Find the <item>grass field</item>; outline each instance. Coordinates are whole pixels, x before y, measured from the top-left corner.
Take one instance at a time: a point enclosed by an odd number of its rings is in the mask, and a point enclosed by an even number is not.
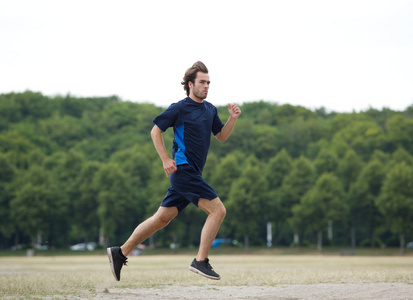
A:
[[[128,266],[123,268],[121,282],[116,282],[111,274],[107,257],[103,253],[99,255],[53,256],[18,257],[12,256],[6,256],[0,257],[0,298],[44,298],[48,296],[57,296],[74,295],[86,297],[93,297],[109,289],[128,289],[149,288],[171,286],[212,286],[218,288],[224,286],[273,286],[282,284],[299,285],[326,283],[376,283],[381,282],[413,284],[413,256],[350,256],[328,255],[275,255],[272,251],[263,253],[227,255],[227,254],[211,255],[211,262],[217,272],[221,274],[223,280],[217,281],[208,280],[187,270],[194,254],[146,255],[129,258]]]

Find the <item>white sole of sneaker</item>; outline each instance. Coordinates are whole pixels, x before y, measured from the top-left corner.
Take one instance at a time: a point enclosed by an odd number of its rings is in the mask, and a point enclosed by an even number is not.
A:
[[[112,257],[112,253],[110,248],[107,248],[107,254],[109,259],[110,265],[112,272],[113,275],[116,281],[119,281],[116,276],[114,268],[114,265]]]
[[[206,274],[191,266],[189,268],[190,272],[191,271],[207,278],[214,280],[219,280],[222,278],[220,277],[214,277]]]

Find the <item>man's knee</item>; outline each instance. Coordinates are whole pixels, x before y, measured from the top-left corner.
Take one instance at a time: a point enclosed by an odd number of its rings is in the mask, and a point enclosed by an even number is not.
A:
[[[216,216],[222,219],[225,217],[226,213],[226,208],[218,196],[217,198],[216,198],[212,200],[203,199],[201,198],[198,204],[199,207],[209,214],[215,215]]]
[[[218,217],[219,216],[223,219],[226,215],[226,209],[224,205],[221,201],[220,199],[219,201],[220,205],[218,205],[217,210]]]
[[[178,214],[178,210],[174,207],[167,207],[169,208],[164,207],[160,207],[158,210],[152,217],[157,227],[162,228],[168,225],[173,218]]]

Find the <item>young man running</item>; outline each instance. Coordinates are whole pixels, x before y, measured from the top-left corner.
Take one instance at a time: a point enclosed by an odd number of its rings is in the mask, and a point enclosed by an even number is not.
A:
[[[211,279],[220,280],[220,275],[216,273],[209,263],[208,254],[213,241],[226,214],[226,210],[220,199],[215,192],[202,177],[202,173],[206,160],[210,144],[211,131],[219,141],[225,142],[230,135],[241,112],[237,104],[228,104],[229,118],[224,126],[221,121],[214,105],[206,101],[210,83],[207,67],[199,61],[186,71],[182,84],[188,97],[172,105],[153,120],[154,126],[151,132],[151,136],[156,150],[161,158],[166,176],[170,178],[171,185],[168,189],[167,193],[158,210],[153,216],[138,225],[127,241],[120,247],[113,247],[107,248],[108,255],[112,271],[116,280],[119,281],[121,268],[126,264],[127,260],[126,256],[137,246],[158,230],[164,227],[190,203],[192,203],[206,212],[208,216],[202,229],[199,250],[196,257],[190,265],[189,270]],[[168,157],[162,135],[169,127],[173,127],[174,133],[174,138],[172,150],[173,158]]]

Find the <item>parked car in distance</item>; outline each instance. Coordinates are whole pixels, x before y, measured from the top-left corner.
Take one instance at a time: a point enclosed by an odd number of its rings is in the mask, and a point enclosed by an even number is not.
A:
[[[132,256],[138,256],[143,254],[143,250],[146,249],[146,245],[142,244],[140,244],[134,248],[131,253]]]
[[[10,247],[10,250],[14,251],[23,249],[23,246],[20,244],[16,244],[18,245],[12,245],[14,246]]]
[[[48,245],[41,245],[38,244],[34,245],[34,248],[38,250],[47,250],[49,249]]]
[[[81,243],[70,246],[70,249],[74,251],[86,251],[84,250],[93,251],[97,246],[98,245],[94,242],[90,242],[88,243]]]
[[[211,248],[218,248],[224,245],[238,246],[238,241],[236,240],[220,238],[215,238],[211,246]]]
[[[31,247],[37,250],[47,250],[49,249],[48,245],[44,245],[36,244]],[[19,250],[22,250],[24,248],[23,245],[19,244],[15,245],[14,245],[9,249],[13,251]]]

